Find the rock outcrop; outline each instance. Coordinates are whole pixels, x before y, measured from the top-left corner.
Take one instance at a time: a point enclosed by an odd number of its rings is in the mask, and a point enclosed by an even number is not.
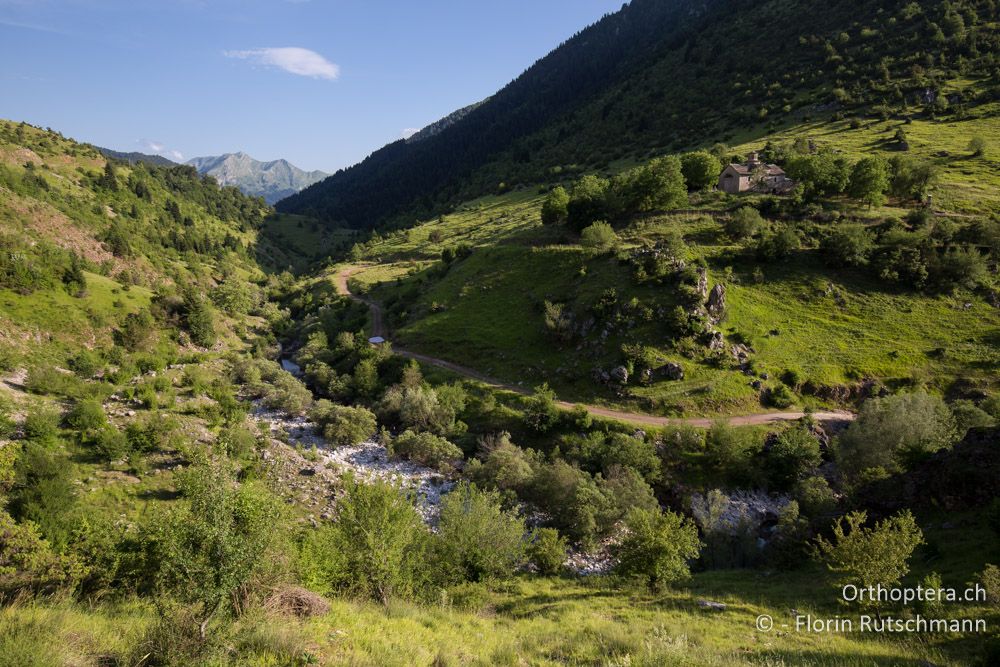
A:
[[[726,289],[724,285],[720,283],[714,286],[709,293],[706,304],[706,308],[710,318],[716,323],[721,320],[725,313],[726,307]]]

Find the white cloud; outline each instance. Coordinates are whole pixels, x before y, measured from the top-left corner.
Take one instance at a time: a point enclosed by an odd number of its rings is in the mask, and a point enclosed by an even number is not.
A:
[[[183,161],[184,157],[180,151],[169,148],[163,143],[159,141],[145,139],[141,139],[136,142],[142,152],[165,156],[177,162]]]
[[[308,49],[297,47],[270,47],[245,50],[225,51],[224,56],[231,58],[246,60],[269,67],[275,67],[297,75],[320,79],[333,80],[339,77],[340,70],[339,66],[330,62],[319,54]]]
[[[418,128],[406,128],[402,130],[402,139],[408,139],[421,130]]]

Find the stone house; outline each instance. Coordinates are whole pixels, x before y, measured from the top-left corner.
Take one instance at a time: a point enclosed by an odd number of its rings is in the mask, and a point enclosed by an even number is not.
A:
[[[720,174],[717,188],[721,191],[733,194],[749,191],[777,194],[785,194],[794,187],[794,183],[778,165],[761,162],[757,152],[752,152],[748,161],[742,164],[729,164]]]

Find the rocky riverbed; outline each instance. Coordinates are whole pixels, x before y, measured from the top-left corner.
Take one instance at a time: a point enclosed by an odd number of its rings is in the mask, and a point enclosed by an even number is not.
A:
[[[293,446],[315,451],[317,462],[315,467],[339,474],[350,473],[358,480],[370,482],[378,480],[389,482],[414,495],[416,507],[425,521],[432,526],[436,523],[441,497],[453,488],[454,482],[437,471],[409,461],[392,459],[383,445],[374,441],[367,441],[351,447],[333,447],[318,432],[316,425],[303,416],[292,416],[257,403],[252,413],[254,420],[274,438]]]
[[[349,473],[359,480],[369,482],[380,480],[394,484],[404,491],[413,494],[416,507],[424,521],[433,528],[437,521],[441,499],[454,487],[455,481],[435,470],[409,461],[392,459],[383,445],[373,440],[349,447],[336,447],[327,442],[319,433],[314,423],[303,415],[289,415],[281,411],[269,409],[258,400],[250,414],[263,432],[270,434],[272,440],[279,441],[307,455],[291,467],[302,471],[288,473],[298,491],[289,496],[321,511],[320,520],[333,518],[335,494],[320,489],[332,487],[342,474]],[[614,539],[609,539],[591,554],[573,550],[567,557],[566,568],[581,576],[607,573],[614,564],[608,550]],[[318,497],[307,497],[310,493]]]

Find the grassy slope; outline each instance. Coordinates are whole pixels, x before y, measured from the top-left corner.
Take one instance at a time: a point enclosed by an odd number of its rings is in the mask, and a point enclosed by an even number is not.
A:
[[[276,214],[266,219],[260,233],[259,243],[257,247],[257,260],[263,266],[277,270],[289,269],[296,273],[304,271],[330,255],[347,251],[353,242],[355,232],[323,226],[308,217],[288,214]]]
[[[85,180],[87,174],[100,173],[106,160],[95,150],[52,133],[25,125],[23,144],[0,141],[0,162],[18,178],[25,174],[28,161],[49,186],[44,195],[18,194],[0,186],[0,231],[31,242],[43,241],[80,255],[93,270],[104,264],[104,275],[87,270],[87,288],[81,297],[71,296],[58,285],[25,295],[0,288],[0,347],[36,360],[60,361],[84,348],[106,348],[113,344],[112,332],[126,314],[149,305],[154,286],[211,274],[220,268],[213,258],[197,253],[182,253],[151,244],[147,255],[116,257],[100,239],[116,218],[124,215],[131,202],[139,207],[140,218],[133,223],[139,227],[161,225],[157,220],[167,199],[178,200],[185,214],[195,217],[195,229],[217,236],[229,234],[246,243],[256,243],[258,232],[241,230],[235,223],[219,219],[199,203],[186,199],[183,194],[165,191],[153,178],[146,181],[152,192],[149,203],[136,198],[125,186],[132,169],[127,166],[117,166],[119,189],[115,199],[122,211],[103,205]],[[232,322],[222,316],[220,333],[228,342],[234,341]],[[245,278],[261,274],[255,266],[234,266],[236,273]],[[137,276],[142,285],[126,284],[125,275]],[[12,131],[18,124],[0,120],[5,131]]]
[[[493,373],[500,378],[529,385],[546,380],[567,397],[615,402],[589,380],[591,367],[619,363],[619,340],[613,339],[598,353],[561,349],[545,335],[541,313],[542,301],[591,302],[608,286],[627,299],[635,295],[647,303],[670,305],[664,290],[635,285],[627,268],[610,259],[590,258],[579,245],[551,245],[551,232],[540,227],[536,216],[542,197],[528,191],[471,202],[452,214],[371,244],[367,257],[390,263],[355,275],[354,280],[363,289],[391,280],[374,294],[383,300],[419,284],[420,294],[407,308],[411,316],[394,336],[412,348]],[[757,351],[757,367],[773,376],[791,368],[820,384],[846,384],[863,374],[898,383],[928,383],[943,390],[954,377],[967,376],[992,384],[998,357],[996,342],[1000,326],[1000,313],[975,295],[924,295],[888,289],[858,271],[836,271],[824,267],[814,251],[802,250],[789,262],[764,267],[766,281],[756,285],[749,269],[735,262],[717,223],[705,216],[669,215],[647,220],[622,232],[626,243],[659,236],[671,228],[682,231],[693,253],[709,261],[711,283],[721,280],[725,267],[734,265],[734,279],[729,286],[729,315],[722,327],[727,334],[739,333],[750,340]],[[885,143],[901,125],[908,134],[912,155],[936,161],[942,174],[934,190],[935,208],[954,215],[986,214],[1000,209],[996,153],[973,159],[964,152],[971,135],[985,136],[995,151],[1000,144],[996,104],[975,108],[968,119],[940,121],[873,121],[853,130],[845,120],[792,127],[769,138],[780,141],[805,136],[855,157],[877,150],[890,157]],[[639,406],[662,413],[731,413],[761,409],[757,396],[740,373],[687,363],[687,378],[681,383],[663,382],[635,389]],[[421,272],[443,247],[469,242],[479,250],[456,265],[442,281],[424,281]],[[666,350],[655,324],[637,328],[634,339],[662,350],[664,359],[678,358]],[[848,213],[865,222],[905,213],[896,205],[873,211],[855,208]],[[763,137],[736,147],[740,152],[763,146]],[[710,198],[701,208],[719,207],[718,199]]]
[[[283,664],[275,654],[278,649],[311,656],[320,664],[389,665],[455,664],[468,665],[800,665],[875,666],[972,664],[987,637],[958,638],[947,635],[881,637],[853,634],[795,632],[792,610],[825,618],[858,616],[837,603],[838,591],[828,586],[820,571],[808,568],[792,573],[725,571],[697,574],[689,583],[659,596],[604,578],[580,579],[520,578],[494,591],[471,587],[456,591],[432,607],[395,602],[388,607],[334,599],[330,613],[304,622],[284,617],[251,616],[239,622],[233,640],[226,640],[243,664],[266,665]],[[0,655],[12,655],[16,644],[22,652],[21,664],[32,664],[26,657],[42,655],[49,659],[33,664],[93,664],[97,655],[128,651],[154,619],[154,609],[132,602],[88,610],[66,603],[18,604],[0,611]],[[1000,545],[973,517],[952,517],[948,520],[969,524],[966,529],[928,529],[928,537],[940,546],[940,555],[930,566],[917,561],[910,578],[914,583],[932,568],[941,574],[945,585],[962,587]],[[1000,620],[996,608],[947,606],[943,618],[985,618],[992,629]],[[773,616],[778,630],[766,634],[754,629],[760,613]],[[710,611],[697,606],[701,598],[727,603],[725,612]],[[940,526],[941,517],[931,516],[921,523]]]

